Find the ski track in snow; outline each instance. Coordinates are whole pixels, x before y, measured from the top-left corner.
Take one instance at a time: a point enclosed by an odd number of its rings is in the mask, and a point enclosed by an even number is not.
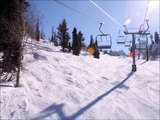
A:
[[[27,44],[27,49],[23,52],[25,53],[23,62],[24,68],[21,73],[21,83],[22,87],[14,88],[12,83],[9,83],[8,87],[0,86],[1,97],[0,101],[1,105],[1,110],[0,119],[30,119],[34,120],[53,119],[67,120],[71,119],[136,119],[140,120],[145,119],[159,119],[159,84],[158,61],[151,61],[144,63],[143,60],[136,61],[137,67],[137,72],[131,73],[132,58],[114,57],[106,55],[100,55],[101,59],[95,59],[83,52],[80,56],[74,56],[69,53],[64,53],[60,52],[60,48],[54,46],[48,43],[42,43],[32,42],[32,44]]]

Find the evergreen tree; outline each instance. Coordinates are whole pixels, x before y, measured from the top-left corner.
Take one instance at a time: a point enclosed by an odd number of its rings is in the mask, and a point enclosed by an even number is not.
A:
[[[94,42],[93,35],[91,35],[90,38],[90,43],[88,47],[87,48],[87,49],[93,47],[94,47]]]
[[[37,20],[36,29],[36,40],[39,41],[40,39],[40,35],[39,24],[39,20]]]
[[[86,45],[84,41],[85,41],[85,37],[84,39],[82,32],[81,34],[81,30],[78,34],[82,37],[80,38],[81,40],[81,44],[80,42],[81,49],[86,49]]]
[[[55,46],[59,46],[59,44],[58,39],[56,33],[55,31],[53,37],[54,35],[53,40],[53,42]]]
[[[78,44],[79,50],[80,52],[82,48],[82,42],[85,40],[81,31],[79,31],[78,34],[78,38],[79,46]]]
[[[90,43],[87,48],[87,52],[88,52],[93,55],[95,51],[94,46],[94,40],[92,34],[90,37]]]
[[[43,30],[41,30],[40,37],[40,38],[44,40],[45,38],[45,32],[44,34]]]
[[[16,85],[14,86],[18,87],[19,86],[20,72],[21,63],[22,55],[22,43],[24,32],[24,20],[23,15],[24,11],[27,7],[28,6],[28,2],[25,2],[25,0],[0,0],[0,52],[4,53],[3,54],[0,59],[0,77],[2,74],[7,75],[2,78],[0,78],[0,79],[4,81],[8,81],[13,80],[13,79],[16,74]],[[8,77],[9,73],[12,76]]]
[[[65,52],[66,50],[64,49],[68,48],[68,43],[70,39],[69,33],[66,31],[68,31],[67,24],[66,20],[64,18],[61,24],[58,25],[60,26],[56,29],[58,29],[57,36],[59,38],[61,46],[62,46],[62,51]]]
[[[50,42],[52,42],[53,44],[54,40],[54,31],[52,26],[52,34]]]
[[[99,60],[99,55],[100,53],[98,48],[98,44],[97,39],[94,44],[94,40],[92,34],[90,38],[90,43],[87,48],[87,51],[91,54],[92,54],[94,58],[98,58]]]
[[[155,32],[154,35],[156,45],[157,44],[160,42],[160,38],[158,32]]]
[[[96,58],[99,59],[100,58],[99,55],[100,53],[98,48],[98,44],[97,39],[94,44],[94,47],[95,51],[93,55],[95,59]]]
[[[82,47],[82,41],[84,40],[83,35],[80,30],[77,35],[77,30],[78,29],[74,28],[72,34],[73,39],[72,46],[73,54],[75,55],[79,55]]]
[[[68,52],[71,52],[71,43],[69,42],[68,48]]]
[[[78,40],[77,30],[78,29],[74,28],[72,34],[72,38],[73,42],[72,40],[72,46],[73,54],[75,55],[79,55],[79,53],[78,50],[79,52],[78,47],[78,43],[79,45]]]
[[[153,35],[150,36],[152,45],[154,44]]]
[[[56,32],[54,32],[54,28],[52,26],[52,36],[50,42],[51,42],[56,46],[58,46],[59,45],[57,37]]]

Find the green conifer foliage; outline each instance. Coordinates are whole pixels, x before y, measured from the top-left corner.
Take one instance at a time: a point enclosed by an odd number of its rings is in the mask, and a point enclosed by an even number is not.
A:
[[[56,29],[58,29],[57,36],[60,41],[60,45],[62,46],[62,51],[65,52],[66,50],[67,48],[68,50],[68,43],[70,39],[69,33],[68,32],[67,23],[65,19],[63,19],[62,23],[58,25],[60,26]]]
[[[37,19],[36,30],[36,40],[39,41],[40,40],[40,36],[39,23]]]
[[[23,15],[24,11],[28,5],[28,3],[23,0],[0,0],[0,52],[1,56],[0,61],[0,76],[1,80],[5,81],[9,81],[15,79],[12,77],[16,76],[15,78],[16,80],[16,85],[14,86],[19,87],[20,71],[22,56],[22,52],[23,46],[22,48],[22,43],[24,32],[24,19]],[[12,74],[9,78],[8,76],[11,72]],[[14,76],[13,75],[14,73]]]

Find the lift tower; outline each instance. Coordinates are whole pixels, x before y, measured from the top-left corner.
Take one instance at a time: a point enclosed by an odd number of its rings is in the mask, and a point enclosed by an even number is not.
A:
[[[147,29],[145,31],[140,29],[142,29],[143,26],[144,28],[144,25],[141,25],[138,32],[128,32],[128,30],[126,26],[124,26],[126,30],[124,32],[125,35],[132,35],[132,48],[133,58],[132,71],[135,72],[137,71],[135,59],[135,52],[136,46],[135,42],[136,38],[135,40],[136,35],[146,35],[150,34],[148,33],[147,32],[149,28],[148,20],[146,20],[147,25]]]

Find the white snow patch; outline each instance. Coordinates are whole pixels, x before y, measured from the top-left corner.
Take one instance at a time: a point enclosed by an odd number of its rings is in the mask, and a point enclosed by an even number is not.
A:
[[[137,72],[133,73],[131,72],[132,58],[115,57],[107,55],[100,55],[101,59],[96,59],[84,52],[79,56],[74,56],[70,53],[61,53],[59,47],[55,47],[47,42],[32,42],[32,44],[27,44],[23,61],[25,67],[22,71],[20,81],[23,86],[18,88],[14,88],[12,83],[0,84],[0,97],[1,95],[0,104],[0,119],[30,119],[34,120],[53,119],[58,119],[62,120],[66,119],[70,120],[77,119],[121,119],[125,120],[132,119],[159,119],[159,113],[160,109],[159,104],[159,96],[160,92],[159,83],[159,61],[150,61],[146,62],[142,60],[136,61],[137,67]]]

